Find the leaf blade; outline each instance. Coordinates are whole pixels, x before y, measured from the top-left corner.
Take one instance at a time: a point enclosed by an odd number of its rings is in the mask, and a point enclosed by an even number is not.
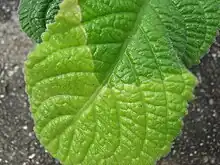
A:
[[[188,101],[192,98],[192,91],[196,83],[196,79],[186,68],[180,54],[181,50],[188,49],[186,42],[183,48],[173,44],[174,36],[168,27],[164,22],[169,20],[167,8],[174,1],[166,0],[149,1],[137,0],[131,0],[124,4],[111,0],[105,2],[88,0],[79,2],[72,0],[65,0],[61,4],[59,13],[55,18],[55,23],[49,25],[47,30],[42,36],[43,41],[29,57],[26,63],[26,81],[36,127],[36,133],[41,142],[51,153],[66,165],[78,164],[152,164],[161,156],[167,153],[174,137],[178,134],[181,127],[181,117],[184,116]],[[95,10],[97,11],[89,19],[89,14]],[[127,8],[128,12],[121,12]]]

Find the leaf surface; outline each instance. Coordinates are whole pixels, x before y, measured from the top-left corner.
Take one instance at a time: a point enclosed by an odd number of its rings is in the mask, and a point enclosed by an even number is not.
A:
[[[59,3],[63,0],[21,0],[21,2],[19,6],[19,12],[18,10],[19,16],[20,25],[23,31],[32,39],[37,42],[41,42],[41,35],[46,29],[46,25],[51,23],[54,22],[54,17],[57,13],[59,9]]]
[[[96,165],[100,164],[113,165],[153,165],[157,159],[169,152],[172,140],[178,135],[182,122],[181,118],[186,114],[187,103],[192,97],[192,91],[196,84],[196,78],[186,68],[197,63],[214,38],[219,22],[219,3],[215,0],[198,0],[194,1],[188,0],[82,0],[64,0],[60,5],[60,9],[55,18],[55,22],[47,26],[47,30],[42,34],[42,41],[29,56],[25,66],[25,72],[28,92],[35,124],[35,131],[40,141],[50,153],[66,165]]]

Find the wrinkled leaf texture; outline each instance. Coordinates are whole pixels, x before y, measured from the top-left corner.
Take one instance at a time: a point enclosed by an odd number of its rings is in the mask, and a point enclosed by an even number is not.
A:
[[[199,63],[200,58],[207,50],[214,38],[219,24],[219,8],[220,2],[216,0],[78,0],[63,0],[58,8],[58,0],[54,7],[55,19],[51,16],[47,24],[48,4],[53,1],[41,0],[35,10],[35,16],[31,17],[31,11],[24,10],[26,5],[21,5],[20,14],[21,25],[25,25],[24,31],[30,31],[29,35],[38,42],[42,41],[29,55],[25,65],[26,88],[29,96],[36,134],[40,141],[50,153],[65,165],[152,165],[162,156],[168,154],[173,139],[179,134],[182,123],[182,118],[186,112],[188,102],[192,97],[193,90],[197,81],[187,68]],[[29,24],[31,18],[40,24]],[[23,4],[27,3],[27,0],[23,0]],[[38,29],[42,32],[35,33]]]

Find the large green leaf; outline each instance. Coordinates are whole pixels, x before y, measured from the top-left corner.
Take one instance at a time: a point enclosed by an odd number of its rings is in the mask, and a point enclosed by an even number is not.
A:
[[[213,40],[219,23],[219,2],[214,0],[89,0],[64,0],[61,4],[54,23],[47,25],[47,29],[42,37],[42,41],[29,56],[25,66],[25,72],[27,87],[27,91],[29,95],[36,133],[40,141],[51,154],[66,165],[103,165],[152,165],[159,158],[169,152],[172,140],[177,136],[181,128],[182,118],[186,112],[187,103],[192,97],[192,93],[196,83],[196,78],[190,73],[186,67],[197,63]]]

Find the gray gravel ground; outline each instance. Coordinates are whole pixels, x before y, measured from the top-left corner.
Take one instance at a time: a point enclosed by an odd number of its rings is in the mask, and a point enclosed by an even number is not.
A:
[[[32,49],[33,45],[29,39],[24,34],[20,32],[16,13],[18,2],[18,0],[0,0],[0,165],[54,165],[59,164],[56,160],[52,159],[50,155],[44,151],[44,149],[36,139],[33,130],[33,124],[28,107],[28,102],[24,87],[23,72],[23,63],[26,58],[27,53]],[[158,165],[220,165],[220,43],[220,37],[218,37],[216,43],[213,45],[209,54],[203,58],[201,64],[198,66],[193,68],[192,71],[199,79],[199,84],[195,91],[195,99],[190,103],[188,115],[184,119],[184,123],[185,123],[182,134],[175,140],[171,153],[165,158],[158,163]]]

